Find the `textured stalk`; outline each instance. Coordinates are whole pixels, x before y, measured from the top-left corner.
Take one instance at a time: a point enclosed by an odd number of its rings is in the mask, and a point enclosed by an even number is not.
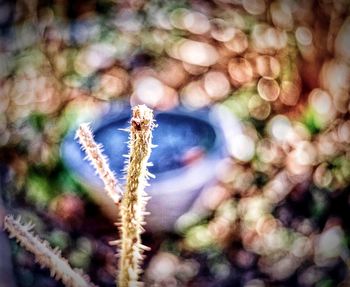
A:
[[[83,149],[86,153],[87,157],[94,168],[95,168],[96,172],[102,181],[103,181],[105,190],[112,199],[116,205],[120,200],[122,195],[122,191],[114,174],[111,170],[108,163],[107,157],[103,155],[102,150],[102,145],[95,142],[90,128],[87,123],[81,124],[76,133],[76,138],[78,138],[81,145]]]
[[[120,207],[121,215],[121,225],[120,229],[121,233],[120,252],[118,283],[118,287],[133,287],[143,285],[139,280],[139,276],[141,272],[140,264],[142,263],[142,251],[148,248],[141,244],[141,234],[143,231],[143,224],[145,211],[145,207],[147,199],[144,189],[147,185],[147,180],[150,175],[147,170],[147,163],[150,156],[152,144],[152,132],[154,125],[153,112],[144,105],[140,105],[133,108],[130,128],[129,145],[129,152],[126,169],[127,174],[125,192],[122,199]]]
[[[74,269],[68,264],[67,260],[61,257],[61,253],[59,249],[51,249],[47,241],[42,240],[32,232],[33,224],[21,225],[20,217],[15,219],[11,216],[6,216],[4,222],[5,229],[10,233],[10,238],[15,237],[18,242],[26,249],[35,255],[36,261],[43,267],[49,268],[51,272],[51,276],[57,280],[59,279],[68,287],[82,287],[95,286],[89,280],[88,276],[82,274],[81,270]]]

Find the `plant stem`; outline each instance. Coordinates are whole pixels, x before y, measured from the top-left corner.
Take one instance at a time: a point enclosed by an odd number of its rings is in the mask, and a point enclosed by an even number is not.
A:
[[[67,260],[61,257],[61,251],[57,248],[52,250],[47,241],[42,240],[31,231],[34,226],[33,224],[22,225],[19,216],[16,220],[11,216],[6,216],[4,222],[5,229],[10,233],[10,237],[15,237],[18,242],[26,249],[35,255],[36,261],[43,267],[49,268],[51,272],[51,276],[56,279],[60,279],[68,287],[86,287],[95,286],[90,282],[89,278],[80,271],[76,269],[72,269]]]
[[[95,142],[88,123],[81,124],[76,133],[76,138],[78,138],[81,145],[83,149],[86,153],[87,157],[92,165],[95,169],[100,178],[104,184],[105,190],[110,197],[111,197],[115,204],[118,204],[120,200],[122,195],[122,191],[114,174],[111,170],[109,166],[107,157],[103,155],[102,150],[102,145]]]
[[[139,286],[143,284],[139,280],[139,276],[142,271],[140,267],[142,260],[142,251],[148,248],[141,244],[141,233],[144,231],[142,225],[144,224],[145,206],[147,199],[144,189],[147,185],[147,180],[150,175],[147,170],[147,163],[150,156],[152,145],[152,131],[154,127],[153,111],[144,105],[140,105],[133,108],[130,130],[130,136],[128,162],[126,169],[127,175],[125,192],[121,202],[121,242],[118,283],[118,287],[124,287]]]

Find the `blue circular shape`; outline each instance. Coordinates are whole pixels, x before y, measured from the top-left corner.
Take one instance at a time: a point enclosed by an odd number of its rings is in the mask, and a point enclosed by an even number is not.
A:
[[[152,149],[150,161],[154,165],[148,168],[151,173],[155,174],[157,179],[168,176],[172,172],[179,172],[182,168],[189,167],[197,161],[209,156],[214,157],[221,153],[222,149],[222,142],[221,135],[218,128],[213,123],[209,121],[209,110],[203,110],[194,112],[183,109],[176,109],[176,110],[164,112],[157,112],[155,115],[157,127],[153,130],[153,144],[158,147]],[[96,120],[92,127],[93,134],[96,142],[103,144],[103,153],[107,156],[111,168],[116,174],[119,180],[123,181],[124,173],[125,159],[124,155],[128,154],[128,132],[122,130],[129,127],[130,115],[130,107],[125,107],[122,111],[117,113],[111,112]],[[71,131],[67,136],[62,145],[61,150],[62,157],[65,164],[73,173],[81,178],[95,181],[94,170],[85,159],[85,152],[81,150],[79,143],[74,138],[75,131]]]
[[[159,126],[153,130],[153,143],[158,146],[152,150],[150,161],[154,164],[149,169],[151,173],[158,174],[168,171],[184,167],[185,163],[186,153],[190,150],[196,148],[200,150],[205,154],[214,146],[216,136],[214,129],[206,122],[192,117],[181,115],[162,113],[156,115],[156,121]],[[119,129],[128,128],[128,118],[122,118],[100,127],[95,132],[95,141],[103,144],[105,153],[109,160],[111,168],[116,171],[122,171],[124,164],[124,159],[119,155],[128,154],[128,149],[126,143],[128,140],[128,133]]]

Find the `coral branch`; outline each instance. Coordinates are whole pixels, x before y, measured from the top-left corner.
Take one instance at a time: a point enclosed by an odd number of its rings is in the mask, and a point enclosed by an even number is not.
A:
[[[116,205],[120,200],[122,195],[122,191],[114,174],[109,167],[107,158],[102,153],[102,145],[97,144],[94,140],[93,135],[88,124],[86,123],[82,123],[76,133],[76,138],[78,138],[80,143],[82,147],[85,151],[89,160],[95,169],[100,178],[104,184],[105,190],[112,199]]]
[[[152,110],[143,105],[140,105],[133,108],[130,130],[130,135],[128,163],[126,167],[127,176],[126,183],[126,189],[121,202],[121,243],[119,267],[118,286],[121,287],[141,286],[143,284],[139,280],[139,276],[141,272],[140,265],[142,261],[142,252],[147,248],[141,244],[141,234],[143,231],[144,212],[147,199],[144,189],[147,184],[147,180],[150,175],[147,170],[148,160],[150,156],[152,144],[152,131],[155,125]]]
[[[22,225],[19,217],[15,219],[11,216],[6,216],[4,222],[5,229],[10,233],[10,237],[15,237],[18,242],[26,249],[35,255],[36,261],[43,267],[48,267],[51,271],[51,276],[56,279],[60,279],[68,287],[81,287],[96,286],[92,284],[87,276],[82,274],[81,270],[74,269],[68,264],[67,260],[61,257],[59,249],[51,249],[47,241],[43,241],[37,236],[32,233],[33,224]]]

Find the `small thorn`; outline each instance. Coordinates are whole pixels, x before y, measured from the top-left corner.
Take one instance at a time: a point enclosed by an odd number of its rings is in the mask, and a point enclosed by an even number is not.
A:
[[[151,248],[142,244],[140,244],[138,245],[140,249],[147,251],[150,251],[151,249]]]
[[[118,130],[125,132],[130,132],[130,129],[128,128],[118,128]]]
[[[119,245],[121,242],[121,240],[111,240],[113,241],[109,241],[109,245],[114,246]]]

